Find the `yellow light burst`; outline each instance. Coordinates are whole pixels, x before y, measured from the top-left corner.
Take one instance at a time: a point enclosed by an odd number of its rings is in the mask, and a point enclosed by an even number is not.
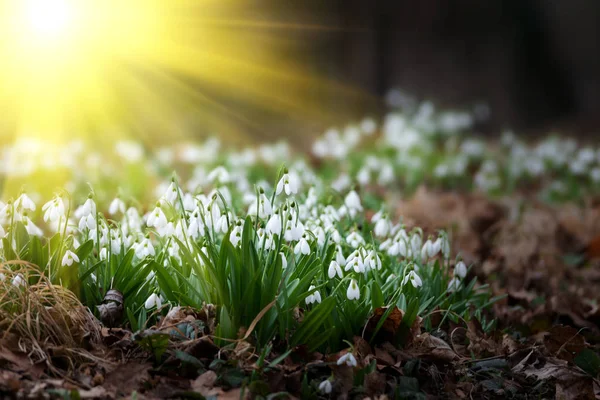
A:
[[[64,140],[83,135],[112,139],[125,134],[154,142],[166,137],[171,140],[197,133],[216,133],[237,139],[243,130],[257,132],[262,128],[252,125],[257,110],[279,113],[282,120],[291,117],[325,121],[332,113],[323,101],[323,91],[336,92],[341,99],[363,94],[320,78],[303,66],[300,55],[294,53],[293,35],[286,37],[284,32],[318,28],[269,20],[269,10],[255,10],[256,5],[243,0],[0,0],[0,109],[4,110],[0,124],[0,135],[15,134]]]

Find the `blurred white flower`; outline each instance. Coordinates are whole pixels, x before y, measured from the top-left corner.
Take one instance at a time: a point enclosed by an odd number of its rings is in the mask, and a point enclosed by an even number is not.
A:
[[[345,364],[350,367],[355,367],[357,366],[357,362],[353,354],[349,352],[339,358],[337,362],[337,365],[341,365]]]

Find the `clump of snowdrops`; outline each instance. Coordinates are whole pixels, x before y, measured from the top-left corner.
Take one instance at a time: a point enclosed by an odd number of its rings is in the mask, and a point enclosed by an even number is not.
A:
[[[445,232],[425,236],[420,228],[407,229],[380,200],[376,209],[368,210],[358,190],[335,191],[300,163],[295,168],[276,170],[273,187],[264,180],[253,186],[246,175],[233,172],[222,166],[212,169],[207,185],[194,185],[194,176],[182,184],[175,178],[160,186],[162,193],[154,204],[143,206],[117,197],[101,206],[94,191],[78,202],[63,190],[40,207],[25,192],[3,204],[0,210],[0,258],[7,273],[0,274],[0,282],[25,290],[40,283],[39,276],[74,292],[83,304],[94,310],[109,289],[119,290],[123,295],[125,312],[122,321],[135,330],[143,328],[170,306],[181,305],[200,308],[205,304],[215,304],[217,313],[216,337],[224,340],[242,337],[261,345],[277,340],[293,345],[306,344],[310,348],[336,350],[344,346],[344,341],[361,334],[368,319],[377,308],[398,306],[404,313],[403,326],[410,327],[418,315],[424,317],[424,327],[432,328],[429,313],[441,309],[450,320],[479,318],[487,329],[493,322],[485,319],[482,311],[493,302],[485,286],[477,286],[475,279],[467,280],[467,265],[450,254],[449,238]],[[23,260],[37,267],[37,274],[19,275],[19,265],[11,260]]]

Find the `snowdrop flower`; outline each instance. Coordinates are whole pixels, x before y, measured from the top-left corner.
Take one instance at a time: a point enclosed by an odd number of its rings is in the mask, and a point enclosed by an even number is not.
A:
[[[423,246],[421,252],[421,258],[422,260],[426,260],[435,257],[440,250],[441,248],[441,243],[439,239],[434,242],[433,243],[431,239],[428,239]]]
[[[345,266],[346,264],[346,258],[344,257],[342,249],[340,245],[338,245],[337,248],[335,258],[336,256],[336,260],[335,261],[341,266]]]
[[[328,276],[331,280],[336,275],[341,279],[343,278],[343,274],[341,268],[339,264],[336,260],[332,260],[329,266],[328,271]]]
[[[345,364],[350,367],[355,367],[357,366],[357,362],[353,354],[349,352],[339,358],[337,362],[337,365],[341,365]]]
[[[371,174],[369,169],[365,166],[358,171],[356,178],[359,183],[364,186],[369,184],[371,180]]]
[[[350,284],[347,290],[347,298],[350,300],[358,300],[360,297],[360,291],[357,283],[355,279],[352,279]],[[340,364],[338,360],[338,365]]]
[[[23,217],[22,221],[29,235],[37,236],[39,237],[43,236],[43,231],[36,225],[31,221],[27,215],[28,214],[24,214]]]
[[[214,226],[217,233],[219,232],[226,233],[229,229],[229,219],[230,215],[226,213],[223,213],[219,218]]]
[[[143,259],[148,256],[154,256],[155,254],[155,250],[151,242],[148,238],[145,238],[142,242],[137,245],[135,249],[135,254],[138,259]]]
[[[3,273],[0,273],[0,282],[5,281],[6,277]]]
[[[464,279],[466,277],[467,273],[467,268],[464,262],[463,261],[459,261],[455,266],[454,271],[454,275],[459,278],[462,279]]]
[[[332,385],[330,380],[328,379],[326,379],[319,384],[318,389],[324,394],[330,394],[332,390]]]
[[[175,182],[174,178],[162,197],[169,203],[173,205],[174,205],[178,197],[178,193],[180,193],[180,190]]]
[[[147,226],[151,227],[155,227],[157,229],[161,229],[167,226],[168,222],[164,213],[159,203],[157,203],[156,207],[148,217],[147,222]]]
[[[297,193],[299,184],[295,175],[289,173],[286,168],[283,175],[279,181],[276,188],[276,195],[278,195],[285,191],[286,195],[295,194]]]
[[[450,244],[448,238],[445,236],[439,239],[441,239],[441,250],[444,257],[444,259],[448,260],[450,255]]]
[[[402,285],[404,285],[410,280],[411,283],[414,288],[417,288],[422,286],[422,282],[421,278],[417,275],[415,271],[410,271],[404,278],[402,282]]]
[[[377,253],[373,250],[371,250],[368,255],[366,259],[368,264],[371,269],[381,270],[382,266],[382,263],[380,258]]]
[[[260,192],[258,200],[255,200],[249,209],[249,215],[257,215],[258,213],[259,218],[264,219],[268,218],[272,213],[272,206],[270,201],[265,194],[264,190],[260,187]]]
[[[282,264],[282,269],[286,269],[288,264],[287,261],[287,260],[283,252],[280,252],[279,254],[281,258]]]
[[[84,216],[93,215],[95,218],[96,212],[96,205],[92,197],[92,195],[89,195],[87,200],[86,201],[82,206],[80,211],[82,216]]]
[[[17,287],[22,286],[22,287],[26,286],[26,282],[22,274],[19,273],[18,275],[14,277],[12,281],[12,285]]]
[[[305,301],[307,305],[314,303],[314,302],[321,303],[321,296],[319,292],[320,291],[316,291],[310,295],[306,297]],[[316,286],[312,285],[309,287],[309,291],[310,291],[316,288],[314,287]]]
[[[67,250],[64,256],[63,256],[61,265],[64,267],[67,266],[69,267],[73,265],[74,261],[75,262],[79,263],[80,260],[76,254],[70,250]]]
[[[161,308],[162,304],[162,300],[161,299],[157,294],[153,293],[148,298],[145,302],[145,308],[147,309],[151,309],[155,307],[158,308],[156,309]]]
[[[113,199],[109,206],[109,211],[108,209],[109,214],[114,216],[118,213],[124,214],[126,209],[126,205],[119,197],[115,197],[117,198]]]
[[[387,216],[383,216],[375,222],[374,233],[376,237],[382,238],[387,236],[391,230],[391,223],[388,218]]]
[[[295,246],[294,251],[295,254],[301,254],[299,253],[306,255],[310,254],[311,249],[306,239],[306,235],[302,235],[301,239],[298,242]]]
[[[448,287],[448,291],[450,292],[454,292],[460,289],[461,283],[460,279],[457,277],[455,277],[449,282]]]
[[[55,198],[45,204],[42,208],[44,212],[43,218],[45,222],[54,222],[65,215],[65,208],[63,200],[60,196],[55,196]]]
[[[353,248],[357,248],[361,245],[365,245],[365,241],[363,237],[355,231],[352,231],[346,238],[346,242]]]
[[[235,247],[238,245],[241,240],[242,232],[242,225],[241,221],[237,221],[236,225],[229,235],[229,239],[232,245]]]
[[[416,233],[414,233],[411,237],[410,243],[412,252],[411,254],[413,255],[417,255],[421,249],[422,247],[422,239],[420,235]]]
[[[347,208],[349,213],[351,217],[355,216],[357,212],[359,212],[363,211],[363,208],[361,204],[360,198],[354,189],[347,194],[347,195],[344,200],[344,203]]]
[[[300,240],[304,234],[305,230],[304,226],[301,221],[296,221],[296,224],[293,224],[291,220],[290,221],[291,216],[289,216],[285,234],[284,235],[284,239],[289,242],[293,241]]]
[[[266,228],[265,228],[267,232],[278,235],[281,235],[282,229],[283,231],[282,221],[279,210],[275,210],[275,211],[267,223]]]
[[[15,206],[17,210],[22,211],[24,210],[35,211],[36,207],[33,201],[24,193],[22,193],[17,199],[15,202]]]
[[[83,216],[80,220],[78,226],[80,231],[84,231],[87,227],[88,230],[92,230],[96,229],[96,221],[95,216],[91,215],[93,214],[88,214],[87,216]]]

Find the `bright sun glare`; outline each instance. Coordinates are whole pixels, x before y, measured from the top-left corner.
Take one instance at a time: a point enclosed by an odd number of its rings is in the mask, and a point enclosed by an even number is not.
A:
[[[71,2],[67,0],[25,0],[23,3],[22,16],[25,28],[31,33],[33,40],[55,40],[69,33],[69,29],[75,16],[75,8]]]
[[[258,131],[263,128],[252,120],[253,110],[287,116],[294,115],[299,120],[318,120],[331,113],[323,103],[325,89],[347,97],[350,92],[311,73],[296,56],[293,39],[299,30],[309,30],[314,28],[268,20],[270,10],[266,7],[258,13],[254,4],[245,0],[0,0],[0,138],[13,136],[41,137],[59,142],[77,137],[111,140],[127,135],[148,143],[155,143],[157,139],[176,140],[192,135],[217,133],[232,140],[243,140],[249,130]],[[282,16],[293,22],[295,16]]]

